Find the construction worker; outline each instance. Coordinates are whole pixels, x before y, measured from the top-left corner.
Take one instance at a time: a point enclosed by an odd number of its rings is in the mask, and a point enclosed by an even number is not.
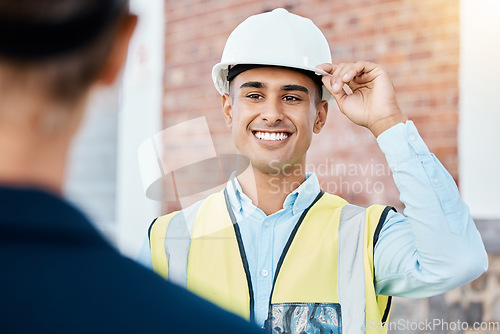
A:
[[[150,256],[141,256],[143,262],[168,279],[261,326],[273,333],[384,333],[392,296],[425,297],[441,293],[477,278],[487,267],[487,257],[481,238],[451,177],[422,141],[415,127],[399,109],[390,77],[383,67],[367,62],[333,65],[326,38],[311,20],[290,13],[282,8],[250,17],[232,31],[227,41],[220,63],[213,67],[213,80],[222,97],[223,113],[238,151],[250,160],[250,167],[230,179],[224,190],[180,211],[156,218],[149,231]],[[404,215],[387,206],[375,205],[365,208],[354,206],[338,196],[321,191],[316,175],[306,173],[306,155],[314,133],[319,133],[326,122],[328,107],[335,101],[349,120],[372,131],[385,155],[406,208]]]
[[[0,300],[0,333],[257,333],[259,329],[240,318],[170,283],[138,264],[122,256],[104,240],[85,216],[62,198],[64,174],[71,141],[81,122],[90,91],[99,85],[111,85],[118,76],[127,53],[127,46],[137,21],[136,16],[129,14],[127,0],[0,0]]]

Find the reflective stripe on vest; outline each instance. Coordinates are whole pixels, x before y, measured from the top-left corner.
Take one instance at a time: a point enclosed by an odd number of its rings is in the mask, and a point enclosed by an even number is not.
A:
[[[339,301],[341,305],[343,326],[344,333],[363,333],[366,314],[365,282],[364,263],[363,257],[364,251],[365,209],[360,207],[348,204],[342,208],[339,226],[339,235],[338,240],[339,244],[338,265],[338,287]]]
[[[304,211],[287,243],[277,267],[270,302],[274,305],[293,302],[302,303],[340,303],[343,333],[365,333],[365,323],[373,333],[386,333],[379,329],[388,316],[389,302],[387,296],[375,296],[373,280],[373,239],[378,233],[389,209],[382,206],[373,206],[366,209],[347,204],[345,200],[330,194],[319,195],[314,205]],[[159,217],[150,228],[150,242],[154,269],[163,276],[224,308],[253,321],[253,295],[251,279],[238,225],[233,223],[234,216],[224,193],[220,192],[212,195],[196,207]]]

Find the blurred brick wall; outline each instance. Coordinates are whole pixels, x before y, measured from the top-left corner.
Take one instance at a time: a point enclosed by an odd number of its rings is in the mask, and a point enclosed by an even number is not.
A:
[[[225,0],[165,0],[165,24],[164,128],[200,116],[206,116],[217,153],[233,151],[231,136],[223,121],[220,98],[212,83],[210,68],[219,61],[225,41],[232,29],[249,16],[279,7],[284,7],[297,14],[311,18],[325,34],[331,45],[334,62],[372,61],[384,65],[392,75],[400,107],[414,121],[427,144],[457,181],[458,66],[459,62],[459,1],[453,0],[331,0],[247,1]],[[361,205],[376,203],[391,204],[401,209],[397,192],[383,157],[370,131],[354,125],[338,112],[337,106],[331,106],[326,127],[314,140],[307,161],[318,174],[323,188],[340,195],[352,202]],[[179,208],[179,203],[167,203],[163,210],[168,211]],[[164,153],[175,159],[169,151]],[[189,186],[188,182],[181,186]]]

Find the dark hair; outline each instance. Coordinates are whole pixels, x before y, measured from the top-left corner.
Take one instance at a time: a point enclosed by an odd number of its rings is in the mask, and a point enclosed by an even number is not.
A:
[[[63,102],[71,102],[80,96],[95,80],[108,56],[116,30],[120,21],[128,12],[128,0],[0,0],[0,63],[4,64],[15,71],[15,81],[8,84],[22,85],[29,81],[36,84],[49,96]]]

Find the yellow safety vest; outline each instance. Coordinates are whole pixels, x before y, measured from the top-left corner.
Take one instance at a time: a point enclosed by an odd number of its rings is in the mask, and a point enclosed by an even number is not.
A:
[[[272,332],[294,332],[323,326],[330,333],[387,333],[383,326],[388,318],[391,298],[387,296],[376,295],[374,288],[373,249],[380,230],[390,207],[375,205],[365,209],[349,204],[343,199],[337,196],[321,192],[311,206],[305,210],[294,228],[277,265],[271,294],[267,327]],[[253,320],[254,305],[251,278],[238,225],[228,201],[226,190],[209,196],[201,205],[188,222],[181,212],[176,212],[157,218],[150,227],[150,245],[154,270],[165,278],[173,280],[174,272],[176,277],[175,282],[218,305],[249,320]]]

